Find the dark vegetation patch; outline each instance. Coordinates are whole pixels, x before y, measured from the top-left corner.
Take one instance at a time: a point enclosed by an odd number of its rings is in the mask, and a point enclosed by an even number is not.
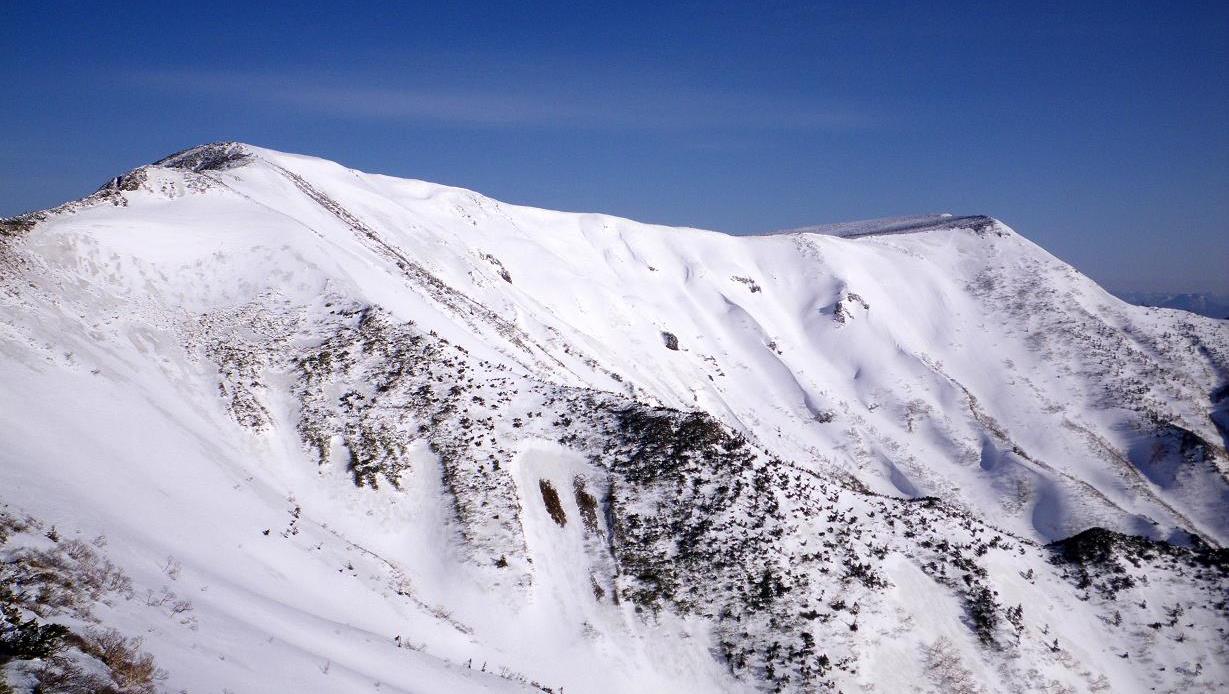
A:
[[[751,293],[758,293],[762,291],[760,286],[752,277],[738,276],[732,276],[731,279],[747,286]]]
[[[543,479],[539,479],[539,489],[546,509],[551,518],[561,527],[566,526],[567,519],[558,493],[549,480]]]
[[[464,348],[409,321],[396,322],[382,309],[339,301],[329,304],[333,323],[309,339],[316,346],[293,353],[293,370],[297,376],[292,391],[301,406],[298,428],[301,439],[322,464],[328,462],[336,439],[346,448],[349,469],[357,485],[375,487],[386,482],[397,488],[411,461],[408,451],[415,442],[425,442],[440,461],[443,483],[454,505],[461,531],[480,563],[497,562],[509,567],[508,557],[519,555],[524,549],[516,487],[508,473],[515,433],[544,435],[542,412],[521,413],[516,418],[500,418],[516,397],[525,397],[505,366],[472,359]]]
[[[1190,547],[1182,547],[1165,542],[1094,527],[1069,538],[1057,541],[1046,546],[1051,552],[1051,562],[1064,568],[1064,576],[1073,582],[1078,589],[1095,591],[1110,600],[1115,600],[1121,591],[1134,587],[1137,583],[1136,572],[1163,565],[1183,573],[1189,572],[1197,578],[1215,585],[1229,580],[1229,549],[1211,547],[1195,536]]]
[[[0,237],[14,237],[22,235],[31,230],[44,216],[40,213],[33,213],[7,218],[0,218]]]
[[[1105,565],[1114,563],[1121,559],[1137,566],[1141,563],[1167,557],[1194,566],[1203,567],[1214,572],[1229,575],[1229,549],[1211,547],[1196,536],[1191,536],[1191,546],[1185,547],[1140,536],[1119,533],[1095,526],[1069,538],[1052,543],[1046,547],[1056,552],[1059,559],[1068,563],[1082,565]]]
[[[28,545],[45,526],[34,518],[22,519],[0,510],[0,671],[17,672],[33,681],[34,692],[69,694],[154,694],[167,676],[148,653],[141,651],[142,639],[127,637],[116,630],[98,626],[93,610],[96,604],[117,598],[132,599],[132,581],[100,553],[101,539],[92,544],[62,539],[53,527],[43,534],[51,546],[42,549]],[[20,544],[12,540],[23,534],[32,536]],[[87,625],[73,628],[55,620]]]
[[[1140,536],[1126,535],[1098,527],[1094,527],[1062,540],[1056,541],[1047,546],[1066,562],[1079,565],[1104,564],[1116,561],[1119,557],[1148,560],[1153,559],[1158,552],[1175,549],[1166,544],[1154,541]]]
[[[973,630],[982,644],[989,646],[996,646],[996,637],[1001,607],[997,600],[997,592],[984,585],[978,584],[971,588],[966,595],[966,606]]]
[[[598,519],[597,512],[598,507],[596,498],[586,490],[584,480],[578,476],[573,479],[573,485],[575,500],[585,527],[588,532],[595,534],[599,533]]]

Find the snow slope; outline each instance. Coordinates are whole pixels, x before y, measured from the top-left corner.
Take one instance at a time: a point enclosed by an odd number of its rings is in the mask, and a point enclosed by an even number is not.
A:
[[[1224,322],[1123,303],[1007,227],[988,217],[931,216],[842,224],[750,238],[508,205],[462,189],[359,172],[334,163],[232,142],[191,149],[117,178],[91,197],[0,225],[0,503],[69,535],[106,536],[107,556],[131,576],[135,592],[97,608],[103,622],[144,639],[174,689],[248,691],[725,691],[842,689],[963,691],[1213,689],[1227,685],[1224,544],[1229,541],[1229,330]],[[191,597],[191,612],[167,610],[160,591]],[[1096,527],[1074,544],[1046,545]],[[15,683],[33,666],[9,665]],[[47,545],[40,533],[9,540]]]

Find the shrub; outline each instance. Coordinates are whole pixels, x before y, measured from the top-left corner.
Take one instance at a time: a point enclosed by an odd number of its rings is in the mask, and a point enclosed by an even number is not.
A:
[[[574,480],[574,492],[576,503],[581,515],[583,524],[588,532],[598,533],[597,503],[596,498],[587,491],[583,479],[578,475]]]
[[[996,630],[998,625],[1000,606],[995,598],[995,592],[983,585],[976,585],[970,589],[967,596],[966,603],[973,629],[981,642],[989,646],[995,645]]]
[[[553,520],[561,527],[565,526],[567,521],[565,513],[562,507],[560,498],[557,491],[549,481],[545,479],[540,479],[539,484],[541,494],[548,513]]]
[[[16,608],[6,605],[5,610],[4,622],[0,624],[0,663],[13,659],[27,660],[47,658],[59,652],[63,647],[65,637],[70,633],[67,628],[58,624],[40,624],[33,618],[26,621],[20,621]]]
[[[972,673],[963,664],[951,641],[941,636],[936,642],[925,649],[925,662],[928,675],[941,691],[953,694],[974,694],[981,691],[976,682]]]
[[[122,694],[154,694],[157,690],[157,684],[166,679],[167,675],[164,671],[156,667],[153,656],[140,650],[143,641],[139,638],[127,638],[115,629],[98,630],[90,629],[80,641],[79,646],[82,651],[100,660],[108,669],[112,679]]]

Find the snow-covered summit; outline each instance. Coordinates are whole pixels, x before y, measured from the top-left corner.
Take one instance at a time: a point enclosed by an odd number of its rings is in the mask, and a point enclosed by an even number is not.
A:
[[[844,238],[855,238],[864,236],[912,233],[935,230],[966,229],[977,231],[984,231],[993,228],[997,231],[1006,232],[1011,231],[1003,223],[985,215],[954,215],[950,213],[880,218],[818,225],[781,230],[771,233],[778,234],[803,234],[807,233],[836,236]]]
[[[708,691],[853,689],[1132,690],[1226,684],[1223,544],[1229,541],[1229,336],[1222,321],[1127,305],[992,217],[937,215],[837,224],[749,238],[505,204],[464,189],[365,173],[324,160],[228,142],[197,146],[117,177],[83,200],[0,223],[0,503],[64,532],[106,536],[109,556],[153,597],[100,603],[95,617],[145,641],[178,688],[266,691],[428,690]],[[161,613],[161,590],[192,595],[193,620]],[[9,563],[23,562],[28,530],[10,533]],[[80,616],[23,612],[83,629]]]

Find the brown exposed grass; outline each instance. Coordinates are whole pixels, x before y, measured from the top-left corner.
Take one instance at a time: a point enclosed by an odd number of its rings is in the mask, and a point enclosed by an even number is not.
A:
[[[562,528],[566,525],[567,519],[558,493],[549,480],[543,479],[539,479],[539,485],[544,504],[550,517]]]

